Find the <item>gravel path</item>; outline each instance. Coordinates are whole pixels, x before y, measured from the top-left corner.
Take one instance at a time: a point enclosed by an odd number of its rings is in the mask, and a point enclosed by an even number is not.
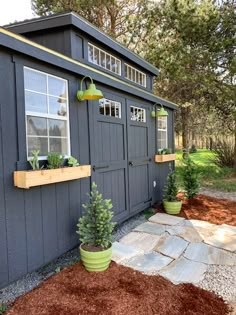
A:
[[[236,266],[231,267],[231,266],[210,265],[212,266],[209,266],[208,270],[205,274],[204,280],[202,281],[198,284],[197,285],[209,291],[212,291],[219,295],[228,302],[236,302]]]
[[[201,188],[200,190],[200,194],[202,194],[217,198],[224,199],[233,200],[231,201],[236,201],[236,192],[223,192],[215,190],[205,188]]]

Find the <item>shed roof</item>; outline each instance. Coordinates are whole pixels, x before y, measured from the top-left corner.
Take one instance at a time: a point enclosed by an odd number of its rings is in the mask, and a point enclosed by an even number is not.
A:
[[[109,86],[114,87],[124,92],[132,94],[154,103],[157,103],[172,109],[177,109],[178,105],[159,97],[148,91],[142,89],[119,79],[92,67],[86,64],[80,62],[55,51],[43,46],[28,39],[22,36],[13,33],[5,29],[0,27],[0,46],[2,46],[24,54],[28,56],[44,62],[72,72],[78,75],[82,76],[89,75],[93,77],[95,81],[100,82]]]
[[[26,33],[55,28],[56,27],[69,26],[69,25],[73,26],[79,30],[81,30],[90,36],[99,41],[104,45],[115,50],[115,51],[129,59],[131,61],[137,64],[156,76],[159,74],[159,70],[151,64],[118,42],[108,35],[103,32],[91,23],[74,12],[65,12],[67,13],[54,14],[49,16],[37,18],[16,23],[4,26],[4,28],[8,29],[13,32],[22,35]]]

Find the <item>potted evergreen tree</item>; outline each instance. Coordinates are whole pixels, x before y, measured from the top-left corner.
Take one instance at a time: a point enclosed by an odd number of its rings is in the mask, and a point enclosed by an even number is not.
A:
[[[86,212],[79,220],[77,233],[79,234],[81,243],[80,247],[80,251],[81,259],[87,271],[102,271],[107,270],[111,261],[112,251],[112,234],[115,224],[116,223],[111,222],[112,216],[113,218],[112,206],[111,200],[104,200],[101,193],[97,192],[97,186],[93,181],[92,186],[92,190],[89,196],[89,202],[82,206],[86,209]]]
[[[178,190],[178,188],[176,182],[176,176],[174,171],[171,171],[168,176],[167,178],[167,182],[165,188],[165,192],[163,201],[163,205],[165,210],[168,214],[178,214],[181,210],[182,205],[182,201],[181,200],[177,198]]]

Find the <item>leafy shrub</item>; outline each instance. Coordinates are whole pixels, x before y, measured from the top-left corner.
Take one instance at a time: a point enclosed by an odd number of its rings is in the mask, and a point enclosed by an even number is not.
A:
[[[169,202],[174,201],[178,201],[177,195],[178,193],[178,187],[176,181],[176,176],[174,171],[171,171],[168,175],[166,185],[164,189],[164,196],[163,198],[164,200]]]
[[[38,150],[33,150],[32,152],[32,156],[33,156],[29,161],[30,164],[33,170],[39,170],[40,168],[39,164],[39,160],[38,156],[40,151]]]
[[[193,161],[188,157],[189,158],[184,159],[183,178],[183,182],[184,188],[186,192],[187,199],[189,199],[193,198],[197,195],[199,191],[198,172],[197,167]]]
[[[225,141],[219,141],[213,151],[215,154],[216,155],[213,161],[217,166],[224,167],[228,167],[233,168],[234,164],[234,146],[233,141],[229,141],[223,140]]]
[[[195,144],[192,144],[192,145],[189,151],[190,154],[198,152],[197,151],[197,149]]]
[[[48,162],[48,169],[55,169],[59,168],[63,165],[64,161],[64,157],[60,155],[61,154],[54,152],[50,152],[52,153],[49,153],[47,158]]]
[[[78,160],[72,156],[68,158],[68,164],[70,167],[74,167],[79,166]]]
[[[80,235],[80,241],[85,244],[93,246],[100,247],[100,246],[105,249],[109,247],[110,243],[112,240],[112,234],[115,224],[111,220],[113,216],[112,208],[111,200],[104,200],[101,193],[97,192],[97,186],[93,181],[92,186],[92,190],[89,196],[90,201],[82,206],[87,210],[85,214],[79,219],[79,223],[77,225],[78,229],[76,233]]]
[[[4,314],[7,310],[7,306],[4,304],[0,304],[0,315]]]
[[[162,149],[158,149],[157,154],[160,155],[171,154],[172,153],[172,149],[170,148],[164,148]]]

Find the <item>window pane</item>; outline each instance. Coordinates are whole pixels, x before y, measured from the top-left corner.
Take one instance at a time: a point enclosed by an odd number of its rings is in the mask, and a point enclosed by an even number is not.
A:
[[[125,77],[128,78],[128,68],[126,64],[125,65]]]
[[[93,46],[89,45],[88,46],[88,60],[91,62],[93,62]]]
[[[47,136],[47,119],[45,118],[35,117],[31,116],[27,116],[27,135],[43,136]]]
[[[62,154],[62,155],[66,155],[67,153],[67,139],[55,138],[49,138],[49,142],[50,148],[49,146],[50,152],[58,152]]]
[[[48,138],[32,137],[27,137],[28,143],[28,156],[32,156],[32,151],[35,150],[39,150],[39,156],[47,156],[48,154]]]
[[[58,98],[54,97],[49,97],[49,113],[55,115],[66,117],[67,115],[67,104],[65,99]]]
[[[100,53],[101,62],[101,66],[105,68],[106,66],[106,57],[104,52],[102,50]]]
[[[111,69],[110,64],[111,66],[110,55],[106,54],[106,69],[110,70]]]
[[[53,77],[49,76],[48,79],[48,93],[51,95],[57,96],[58,97],[67,98],[66,91],[66,82],[63,80]]]
[[[27,89],[47,94],[47,86],[46,75],[42,73],[38,72],[25,68],[24,71],[24,85],[25,89]]]
[[[43,113],[47,113],[47,99],[46,95],[36,93],[27,91],[25,91],[25,105],[26,111],[38,112]]]
[[[95,64],[99,64],[99,50],[98,49],[94,47],[94,59],[93,61]]]
[[[120,72],[121,64],[119,60],[116,60],[116,73],[119,74],[120,74]]]
[[[66,121],[57,120],[51,119],[48,120],[49,124],[49,136],[67,137],[67,126]]]
[[[116,72],[116,62],[115,58],[111,57],[111,67],[112,65],[111,70],[114,72]]]

